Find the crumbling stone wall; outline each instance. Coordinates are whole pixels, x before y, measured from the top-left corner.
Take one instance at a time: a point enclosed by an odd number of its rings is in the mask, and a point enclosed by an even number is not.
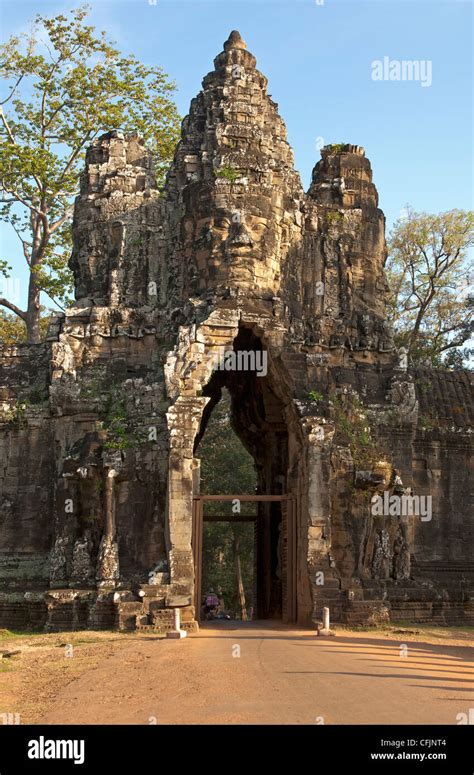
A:
[[[369,622],[389,617],[468,622],[472,616],[472,510],[469,505],[472,458],[472,389],[469,375],[411,372],[396,350],[384,316],[386,299],[384,220],[365,150],[355,145],[326,146],[315,167],[309,192],[305,196],[276,106],[267,93],[267,81],[236,31],[227,40],[187,115],[163,193],[156,190],[151,157],[138,136],[112,132],[98,139],[89,149],[74,216],[71,264],[76,284],[76,304],[52,323],[45,345],[4,349],[1,355],[0,578],[0,625],[36,625],[52,629],[88,627],[172,628],[172,607],[181,607],[185,628],[196,627],[192,537],[198,446],[209,415],[225,385],[231,393],[234,428],[255,458],[260,494],[292,494],[296,505],[296,568],[297,618],[301,624],[319,618],[322,605],[330,605],[335,620]],[[385,492],[398,496],[408,492],[433,495],[433,520],[373,513],[371,498]],[[265,352],[267,375],[216,369],[224,350]]]

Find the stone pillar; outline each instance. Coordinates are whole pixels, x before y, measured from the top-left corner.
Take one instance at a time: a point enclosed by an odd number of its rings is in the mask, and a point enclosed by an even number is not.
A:
[[[331,445],[334,429],[324,420],[320,418],[305,418],[305,423],[311,422],[307,437],[308,441],[308,499],[309,521],[309,554],[313,554],[313,559],[326,557],[330,546],[330,504],[327,472],[325,468],[328,451]]]
[[[104,536],[109,539],[113,539],[115,532],[115,514],[114,483],[118,472],[114,469],[108,469],[107,472],[105,484],[105,508],[106,514]]]
[[[108,584],[115,583],[119,577],[119,568],[118,545],[116,538],[115,509],[115,479],[119,473],[113,468],[106,469],[105,484],[105,517],[104,532],[99,549],[96,577],[99,583]]]
[[[201,465],[200,459],[194,458],[192,463],[193,477],[193,494],[197,496],[200,492]]]
[[[72,474],[63,472],[61,478],[58,483],[56,492],[55,539],[50,553],[49,562],[50,586],[58,588],[69,585],[69,568],[72,558],[74,542],[74,524],[76,519],[78,498],[77,485]]]
[[[192,515],[195,472],[193,453],[194,440],[199,428],[204,408],[209,399],[182,395],[169,410],[167,414],[167,419],[170,437],[170,449],[168,483],[168,513],[167,536],[169,552],[170,581],[174,594],[189,596],[189,604],[192,604],[194,584],[194,570],[191,541],[192,537]]]
[[[334,426],[323,418],[314,416],[305,418],[304,423],[307,441],[307,459],[308,527],[308,549],[307,560],[313,603],[313,618],[318,617],[322,605],[327,599],[325,595],[326,585],[334,574],[331,552],[331,516],[329,456],[334,434]]]

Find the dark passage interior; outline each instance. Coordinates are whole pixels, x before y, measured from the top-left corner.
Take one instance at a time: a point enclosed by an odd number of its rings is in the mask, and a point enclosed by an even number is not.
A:
[[[201,460],[201,495],[228,495],[281,496],[287,492],[288,436],[283,414],[283,405],[273,390],[267,371],[266,355],[258,338],[248,329],[242,328],[234,342],[234,353],[260,353],[253,363],[248,358],[234,361],[233,368],[226,369],[222,364],[215,372],[202,394],[210,397],[195,444],[195,456]],[[287,511],[286,500],[251,502],[215,501],[202,503],[203,532],[201,598],[212,588],[221,587],[225,606],[235,618],[248,617],[252,608],[254,618],[285,618],[287,583],[286,521]],[[258,369],[245,368],[257,364]]]

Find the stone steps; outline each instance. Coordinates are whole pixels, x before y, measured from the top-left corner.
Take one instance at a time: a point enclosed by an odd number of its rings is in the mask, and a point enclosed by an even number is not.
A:
[[[350,626],[370,624],[376,624],[375,619],[379,619],[381,623],[386,619],[378,613],[387,608],[386,604],[382,600],[374,601],[358,600],[356,601],[349,601],[344,613],[344,620],[346,624]]]
[[[160,624],[142,624],[136,626],[136,630],[142,632],[148,632],[165,633],[174,630],[174,623],[172,624],[166,625],[162,623]],[[181,621],[180,628],[188,632],[196,632],[199,630],[198,623],[194,620],[190,621]]]
[[[410,621],[414,623],[429,623],[447,626],[451,625],[470,626],[474,625],[474,607],[473,603],[448,602],[408,601],[398,604],[394,601],[391,605],[391,616],[392,620],[403,620]]]
[[[328,589],[324,588],[324,591],[319,592],[314,594],[314,600],[319,600],[323,601],[327,599],[327,600],[340,599],[338,598],[345,599],[345,594],[339,589]]]

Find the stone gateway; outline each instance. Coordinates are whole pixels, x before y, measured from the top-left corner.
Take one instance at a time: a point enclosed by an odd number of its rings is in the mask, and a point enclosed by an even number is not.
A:
[[[233,427],[255,460],[258,477],[258,615],[306,625],[320,619],[323,606],[331,609],[331,620],[353,624],[397,619],[443,623],[474,623],[474,588],[472,488],[472,386],[470,373],[412,369],[394,347],[385,312],[386,293],[384,221],[369,162],[361,146],[342,144],[323,147],[307,194],[303,190],[283,123],[255,61],[238,32],[232,32],[190,107],[162,194],[157,191],[151,157],[138,135],[110,132],[89,147],[74,215],[71,266],[75,279],[75,305],[51,323],[45,343],[2,348],[0,355],[0,627],[50,629],[102,628],[174,630],[174,608],[181,609],[181,627],[190,631],[198,625],[197,585],[202,505],[199,488],[199,442],[224,387],[230,392]],[[431,520],[415,514],[372,513],[372,498],[431,497]],[[265,369],[215,368],[225,352],[250,352]]]

